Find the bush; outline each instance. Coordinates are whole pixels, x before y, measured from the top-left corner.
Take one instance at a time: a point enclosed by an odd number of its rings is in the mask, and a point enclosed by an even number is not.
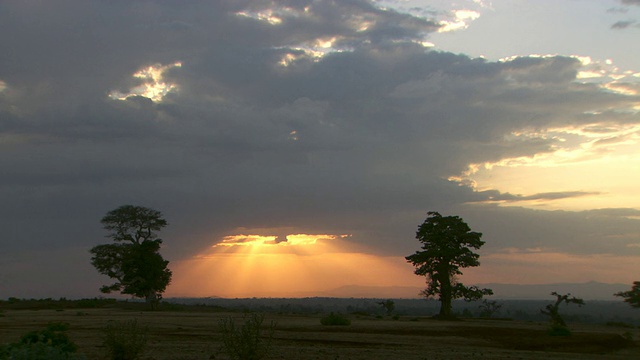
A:
[[[109,323],[104,330],[105,335],[104,340],[104,344],[112,360],[133,360],[138,358],[143,353],[147,343],[148,328],[145,326],[139,326],[136,319],[123,322],[114,321]]]
[[[29,344],[13,344],[0,348],[0,359],[5,360],[83,360],[86,358],[82,355],[70,354],[57,347],[50,346],[44,343],[33,343]]]
[[[551,326],[548,332],[549,336],[570,336],[571,332],[568,327],[564,326],[560,326],[554,325],[556,326]]]
[[[351,324],[350,320],[344,316],[340,314],[334,314],[333,312],[328,315],[324,317],[322,317],[320,321],[322,325],[333,326],[347,326]]]
[[[33,331],[26,334],[21,338],[20,343],[25,345],[41,343],[46,345],[49,347],[53,347],[58,349],[64,353],[73,353],[77,351],[77,345],[71,341],[65,332],[68,329],[69,325],[65,323],[49,323],[45,329],[40,331]]]
[[[268,356],[271,348],[271,342],[276,325],[272,320],[267,329],[267,333],[262,336],[262,324],[264,320],[264,314],[252,314],[251,316],[243,318],[243,323],[240,327],[236,326],[235,319],[231,317],[220,320],[220,329],[222,334],[223,346],[223,350],[231,359],[244,360],[257,360]]]
[[[68,324],[64,323],[49,323],[44,330],[36,331],[32,331],[22,336],[19,342],[10,344],[0,347],[0,359],[5,360],[33,360],[50,359],[54,360],[61,359],[67,360],[84,359],[83,356],[74,354],[77,350],[77,346],[70,340],[65,332],[68,328]]]

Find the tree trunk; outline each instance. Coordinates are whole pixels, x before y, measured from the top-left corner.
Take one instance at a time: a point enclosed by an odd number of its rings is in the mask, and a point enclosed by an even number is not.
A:
[[[159,301],[158,294],[155,292],[151,292],[146,295],[145,301],[148,307],[152,310],[156,310],[158,306]]]
[[[449,275],[448,268],[447,271],[440,272],[440,298],[441,306],[440,310],[439,317],[443,319],[451,318],[452,300],[452,288],[451,279]]]

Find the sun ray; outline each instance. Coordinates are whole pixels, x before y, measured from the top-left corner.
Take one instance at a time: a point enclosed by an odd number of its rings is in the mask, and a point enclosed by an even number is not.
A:
[[[203,253],[177,264],[174,273],[174,283],[170,293],[176,296],[266,297],[289,297],[316,296],[324,291],[355,284],[367,286],[421,286],[422,280],[414,276],[411,268],[402,257],[388,257],[369,254],[348,241],[349,235],[311,234],[289,234],[285,236],[240,234],[227,236]]]

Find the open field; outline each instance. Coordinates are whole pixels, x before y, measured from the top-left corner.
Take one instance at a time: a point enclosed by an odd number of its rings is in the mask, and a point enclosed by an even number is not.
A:
[[[516,321],[471,319],[460,321],[439,321],[428,318],[407,317],[396,320],[350,315],[351,326],[324,326],[320,324],[320,315],[266,314],[265,324],[273,320],[277,323],[272,343],[271,359],[509,359],[625,359],[640,358],[640,349],[637,342],[626,341],[622,334],[632,331],[634,339],[638,339],[637,330],[598,325],[572,324],[574,334],[569,337],[552,337],[546,334],[546,324]],[[226,359],[226,355],[220,352],[222,344],[219,322],[226,317],[242,318],[244,313],[219,311],[167,311],[153,312],[112,308],[95,309],[77,309],[5,310],[0,316],[0,344],[18,341],[22,335],[30,331],[43,329],[49,322],[62,322],[70,324],[68,335],[79,347],[78,352],[86,355],[87,359],[105,359],[106,352],[102,343],[103,329],[109,320],[137,319],[138,323],[149,327],[149,343],[142,359],[151,360]]]

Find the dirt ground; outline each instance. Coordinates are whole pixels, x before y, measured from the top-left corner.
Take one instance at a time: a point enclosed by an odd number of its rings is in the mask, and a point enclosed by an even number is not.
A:
[[[640,359],[640,349],[637,342],[627,341],[623,335],[638,339],[637,330],[596,325],[571,324],[573,335],[568,337],[552,337],[546,334],[546,324],[515,321],[470,319],[459,321],[439,321],[427,318],[401,318],[397,320],[350,315],[352,324],[348,326],[324,326],[320,324],[320,315],[265,314],[265,323],[276,322],[269,359],[341,359],[553,359]],[[7,310],[0,314],[0,344],[17,342],[26,332],[43,329],[49,322],[64,322],[70,325],[67,334],[79,347],[78,352],[86,355],[87,359],[106,359],[106,351],[102,343],[104,334],[103,330],[109,320],[123,321],[132,319],[149,328],[149,343],[142,359],[153,360],[228,359],[222,351],[220,324],[221,319],[232,317],[242,321],[243,313],[217,312],[151,312],[104,308],[72,310]]]

